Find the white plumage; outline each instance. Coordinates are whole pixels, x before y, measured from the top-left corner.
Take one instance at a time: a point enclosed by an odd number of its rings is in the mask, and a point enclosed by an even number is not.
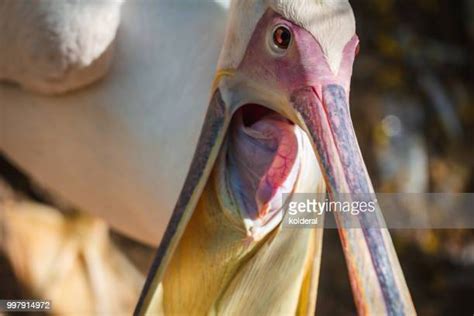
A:
[[[62,197],[80,209],[102,217],[113,226],[133,237],[157,245],[167,224],[192,157],[208,102],[211,85],[224,33],[226,11],[221,5],[208,1],[196,3],[189,1],[146,1],[127,1],[121,8],[121,21],[116,40],[115,56],[110,71],[102,81],[78,91],[59,96],[49,97],[32,94],[8,85],[0,85],[0,150],[28,173],[43,186]],[[34,20],[24,24],[24,32],[31,31],[36,37],[38,26]],[[50,9],[43,18],[48,19],[62,13]],[[81,20],[81,13],[88,17],[88,12],[83,10],[75,19]],[[112,5],[118,2],[112,0],[98,2]],[[0,15],[8,13],[3,5],[0,10]]]

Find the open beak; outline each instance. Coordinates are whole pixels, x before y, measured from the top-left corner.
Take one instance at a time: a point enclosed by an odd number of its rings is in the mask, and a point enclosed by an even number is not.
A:
[[[357,143],[349,112],[347,93],[341,85],[330,84],[319,88],[309,87],[295,91],[288,102],[275,101],[274,109],[305,129],[310,137],[331,198],[336,198],[337,193],[360,194],[372,193],[373,189]],[[236,84],[224,85],[224,89],[215,88],[212,96],[192,163],[171,219],[156,255],[136,309],[135,314],[146,314],[154,310],[159,300],[159,288],[168,264],[188,223],[205,186],[222,145],[233,114],[239,106],[250,101],[262,101],[257,98],[258,93],[249,89],[249,85]],[[354,220],[343,213],[335,215],[348,267],[355,299],[359,314],[383,314],[398,315],[415,313],[407,287],[388,232],[383,226],[383,220],[380,216],[375,219],[379,223],[374,223],[374,217],[366,218],[361,214],[357,219],[361,228],[352,228],[346,223]]]

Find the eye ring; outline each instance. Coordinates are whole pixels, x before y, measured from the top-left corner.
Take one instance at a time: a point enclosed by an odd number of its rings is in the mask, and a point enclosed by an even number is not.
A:
[[[292,42],[293,35],[291,31],[286,25],[280,24],[275,26],[272,30],[270,38],[271,45],[270,45],[273,51],[278,54],[284,54],[290,46]]]

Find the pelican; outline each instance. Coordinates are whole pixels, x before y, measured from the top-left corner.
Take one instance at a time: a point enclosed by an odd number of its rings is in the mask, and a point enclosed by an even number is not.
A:
[[[182,3],[160,2],[126,3],[121,7],[122,17],[117,39],[109,38],[95,57],[98,61],[116,41],[116,55],[109,74],[100,83],[83,90],[54,97],[33,95],[11,87],[1,87],[3,130],[0,149],[41,184],[80,208],[104,217],[111,225],[130,236],[159,247],[136,310],[136,314],[313,314],[321,251],[322,230],[282,228],[283,194],[326,192],[333,198],[339,193],[372,193],[373,189],[359,150],[349,114],[349,96],[352,67],[358,46],[353,13],[348,0],[243,0],[232,2],[225,37],[220,30],[227,14],[223,8],[210,1],[182,10]],[[357,309],[360,314],[415,314],[413,305],[387,229],[373,227],[361,216],[359,229],[345,228],[346,217],[337,217]],[[31,90],[54,94],[80,87],[104,75],[105,65],[83,80],[71,79],[72,87],[31,84],[10,74],[8,78]],[[212,69],[220,47],[221,51],[214,77]],[[212,91],[206,111],[207,91]],[[175,56],[178,50],[190,58]],[[109,23],[113,35],[117,25]],[[117,8],[121,3],[109,3]]]
[[[319,259],[320,235],[312,235],[307,231],[289,231],[281,227],[282,193],[303,192],[314,189],[320,193],[327,191],[334,199],[340,192],[351,195],[373,193],[373,188],[359,149],[349,113],[349,96],[352,67],[359,43],[355,30],[354,16],[348,1],[311,1],[250,0],[233,2],[226,35],[213,85],[212,95],[192,163],[165,234],[162,240],[136,310],[136,314],[152,314],[158,312],[166,314],[194,313],[198,314],[312,314]],[[356,304],[359,314],[416,314],[387,230],[362,217],[358,219],[360,230],[343,226],[350,220],[344,215],[336,215]],[[309,149],[316,154],[319,171],[309,167],[312,158]],[[311,172],[312,180],[298,181]],[[240,236],[233,237],[234,231],[241,231]],[[280,274],[289,273],[288,280]]]

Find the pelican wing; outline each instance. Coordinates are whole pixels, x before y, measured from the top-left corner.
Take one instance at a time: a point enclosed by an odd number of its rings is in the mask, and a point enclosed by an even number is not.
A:
[[[35,179],[39,184],[68,201],[75,207],[105,218],[111,225],[135,238],[156,245],[160,241],[181,188],[193,154],[206,109],[215,68],[224,33],[226,10],[224,6],[212,1],[193,2],[189,1],[145,1],[128,1],[121,8],[121,22],[117,33],[115,55],[110,71],[102,81],[82,90],[54,97],[36,95],[10,85],[0,85],[0,151]]]

